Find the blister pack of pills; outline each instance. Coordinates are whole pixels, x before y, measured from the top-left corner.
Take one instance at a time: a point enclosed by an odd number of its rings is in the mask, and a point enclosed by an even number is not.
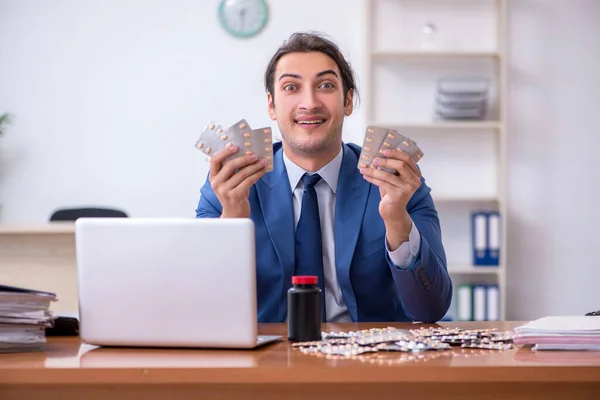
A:
[[[242,119],[229,127],[225,128],[217,123],[212,121],[207,125],[196,142],[195,147],[211,158],[217,152],[234,145],[238,147],[237,152],[229,156],[225,159],[224,164],[239,157],[246,155],[256,154],[258,158],[266,160],[266,168],[267,172],[273,171],[273,152],[272,145],[273,141],[271,127],[266,127],[253,130],[245,119]]]
[[[385,150],[391,150],[400,149],[412,157],[416,163],[422,158],[424,154],[421,149],[417,146],[416,142],[393,129],[383,127],[369,126],[366,129],[358,164],[358,168],[363,168],[370,167],[374,159],[377,157],[384,159],[388,157],[382,152]],[[383,167],[377,167],[383,170],[387,171],[391,173],[397,172]]]
[[[336,356],[354,357],[366,353],[388,352],[411,353],[417,353],[452,350],[452,348],[494,350],[508,350],[513,348],[512,340],[515,332],[500,332],[492,329],[478,330],[468,330],[456,328],[438,328],[398,329],[389,327],[350,332],[322,332],[322,340],[317,341],[292,343],[292,347],[297,349],[306,354],[322,354]]]

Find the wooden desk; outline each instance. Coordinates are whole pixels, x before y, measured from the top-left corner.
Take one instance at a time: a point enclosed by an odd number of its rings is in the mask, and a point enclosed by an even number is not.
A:
[[[96,348],[80,343],[79,338],[50,338],[45,353],[17,354],[0,354],[0,400],[37,398],[62,400],[74,398],[89,400],[108,398],[112,400],[125,399],[289,399],[312,398],[317,399],[424,398],[440,397],[458,399],[476,398],[507,399],[600,398],[600,352],[555,352],[533,353],[526,347],[503,352],[459,349],[435,353],[409,354],[374,354],[353,359],[336,359],[300,353],[284,341],[259,349],[243,351],[231,350],[128,349]],[[415,328],[410,324],[326,324],[324,330],[345,331],[387,326]],[[473,328],[493,327],[502,330],[510,330],[521,323],[500,323],[440,323],[440,325]],[[286,326],[279,324],[260,325],[260,333],[286,335]]]

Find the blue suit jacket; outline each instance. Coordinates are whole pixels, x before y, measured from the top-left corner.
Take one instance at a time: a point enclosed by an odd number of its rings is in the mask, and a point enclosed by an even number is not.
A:
[[[357,168],[361,148],[354,144],[344,144],[342,164],[339,177],[334,220],[335,256],[338,279],[345,302],[353,321],[413,321],[434,322],[440,320],[449,308],[452,295],[452,285],[447,269],[438,216],[428,187],[424,180],[407,205],[407,209],[421,236],[420,254],[410,268],[401,270],[392,264],[385,248],[385,227],[378,210],[380,199],[379,189],[365,180]],[[287,294],[295,266],[295,229],[292,193],[284,163],[281,142],[273,145],[274,155],[274,170],[264,175],[251,189],[249,198],[256,237],[258,322],[284,322],[287,314]],[[197,218],[221,216],[221,205],[208,181],[201,187],[201,195],[196,214]]]

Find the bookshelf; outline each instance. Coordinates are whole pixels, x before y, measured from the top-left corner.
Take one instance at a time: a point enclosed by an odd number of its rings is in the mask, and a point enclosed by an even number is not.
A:
[[[507,84],[506,79],[506,0],[365,0],[366,51],[365,80],[363,86],[363,106],[367,125],[383,126],[395,129],[416,141],[426,155],[419,164],[432,193],[440,218],[449,271],[455,287],[453,307],[456,306],[456,289],[461,285],[497,285],[499,293],[499,319],[506,320],[506,309],[507,211],[506,178],[507,174],[506,117]],[[491,82],[486,116],[479,120],[438,120],[434,114],[436,84],[441,77],[477,76],[486,78]],[[474,266],[472,257],[471,213],[476,211],[496,211],[500,213],[500,262],[498,266]]]

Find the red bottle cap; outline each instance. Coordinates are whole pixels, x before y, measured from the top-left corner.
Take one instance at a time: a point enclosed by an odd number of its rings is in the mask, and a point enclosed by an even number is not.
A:
[[[292,279],[292,284],[317,284],[318,282],[318,277],[316,276],[293,276]]]

